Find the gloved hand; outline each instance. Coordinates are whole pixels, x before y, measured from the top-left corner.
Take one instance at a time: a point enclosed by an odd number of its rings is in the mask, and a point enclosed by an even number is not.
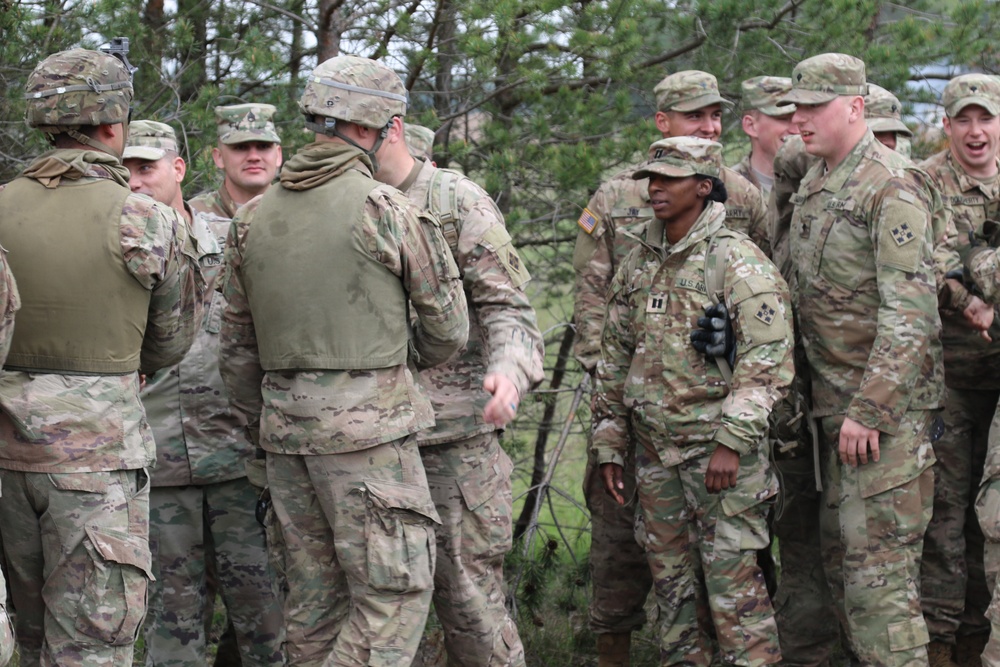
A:
[[[691,332],[690,337],[693,347],[698,351],[710,357],[724,356],[731,367],[735,366],[736,344],[735,335],[727,309],[723,303],[718,303],[705,308],[705,317],[698,318],[697,323],[698,328]]]

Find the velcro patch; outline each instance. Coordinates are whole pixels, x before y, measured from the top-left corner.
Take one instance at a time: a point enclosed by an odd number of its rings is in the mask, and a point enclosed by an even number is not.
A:
[[[666,313],[666,296],[650,294],[647,300],[646,313],[658,314],[662,314]]]
[[[588,234],[591,234],[596,226],[598,221],[597,217],[587,208],[584,209],[577,222],[579,227]]]

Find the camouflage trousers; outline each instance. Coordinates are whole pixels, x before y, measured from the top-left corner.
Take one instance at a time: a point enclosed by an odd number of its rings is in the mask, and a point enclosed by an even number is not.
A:
[[[839,431],[843,416],[821,418],[821,437],[823,496],[820,518],[821,541],[827,579],[836,604],[839,618],[848,635],[853,650],[862,665],[874,667],[914,667],[927,665],[929,636],[920,608],[919,566],[924,534],[931,516],[933,496],[933,473],[931,469],[915,470],[908,480],[880,493],[865,495],[862,480],[877,472],[888,476],[917,441],[929,442],[931,415],[925,411],[906,412],[896,436],[880,435],[880,462],[863,464],[880,468],[849,467],[840,462],[838,452]]]
[[[436,530],[437,548],[433,604],[442,627],[449,664],[484,667],[525,666],[524,650],[514,622],[506,608],[503,581],[503,559],[512,547],[512,494],[510,476],[514,467],[494,432],[451,443],[422,446],[420,451],[431,494],[442,523]]]
[[[767,503],[748,498],[767,496],[767,460],[755,453],[741,458],[737,487],[720,494],[709,494],[704,483],[710,455],[695,458],[674,466],[664,466],[654,451],[642,446],[637,453],[636,476],[640,509],[635,528],[636,538],[646,551],[659,611],[661,665],[711,665],[713,656],[711,639],[698,622],[698,566],[693,560],[699,558],[712,619],[723,664],[757,667],[782,660],[773,610],[755,552],[769,542],[766,523]],[[729,497],[744,499],[734,505],[729,503]]]
[[[809,454],[793,458],[776,458],[774,464],[780,479],[779,497],[772,526],[773,534],[777,538],[781,567],[778,589],[774,599],[775,615],[780,641],[783,665],[791,667],[821,667],[829,664],[840,639],[839,625],[830,621],[836,616],[834,601],[824,573],[819,527],[820,497],[816,483],[811,441],[808,446]]]
[[[992,586],[988,586],[983,567],[983,536],[975,516],[974,502],[982,475],[990,423],[1000,395],[999,391],[973,391],[948,389],[943,416],[945,426],[943,436],[933,444],[936,458],[933,515],[925,537],[920,578],[923,611],[932,640],[955,644],[957,635],[986,631],[987,622],[984,616]]]
[[[985,467],[986,471],[977,496],[975,506],[978,518],[978,523],[985,537],[985,575],[992,593],[992,599],[986,613],[991,627],[989,640],[982,655],[983,667],[1000,667],[1000,405],[995,412],[989,433],[988,448]]]
[[[8,597],[6,582],[6,577],[0,572],[0,667],[4,667],[11,660],[15,646],[14,629],[6,608]],[[0,554],[2,554],[2,538],[0,538]]]
[[[359,451],[340,454],[302,456],[267,453],[267,476],[275,517],[283,535],[288,592],[284,602],[287,662],[298,667],[333,665],[340,667],[394,667],[412,663],[425,625],[431,601],[436,550],[434,524],[439,523],[414,438],[410,437]]]
[[[152,488],[150,496],[150,543],[156,580],[150,587],[150,609],[145,628],[146,664],[167,667],[201,667],[207,662],[207,639],[205,635],[206,565],[208,558],[214,558],[220,593],[235,629],[242,663],[246,667],[283,665],[282,645],[284,636],[280,605],[274,595],[263,529],[254,518],[258,492],[243,478],[213,484]],[[211,551],[204,548],[208,541],[215,547]]]
[[[589,561],[591,580],[593,588],[590,610],[590,627],[594,633],[627,633],[641,629],[646,619],[644,605],[653,583],[645,552],[635,539],[635,523],[638,506],[635,491],[635,447],[630,447],[626,455],[623,473],[625,505],[621,507],[606,493],[593,452],[588,457],[584,477],[583,492],[591,517],[591,543]]]
[[[51,474],[0,470],[0,525],[3,531],[3,557],[10,579],[21,667],[41,665],[118,667],[132,665],[134,643],[146,611],[147,585],[151,576],[151,560],[148,546],[149,476],[144,470]]]

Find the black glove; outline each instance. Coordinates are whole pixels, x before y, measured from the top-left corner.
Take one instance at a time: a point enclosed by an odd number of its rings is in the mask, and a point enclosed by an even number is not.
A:
[[[726,307],[722,302],[705,308],[705,317],[698,318],[697,323],[698,328],[691,332],[690,337],[693,347],[698,351],[710,357],[724,356],[731,367],[735,367],[736,343],[735,334]]]

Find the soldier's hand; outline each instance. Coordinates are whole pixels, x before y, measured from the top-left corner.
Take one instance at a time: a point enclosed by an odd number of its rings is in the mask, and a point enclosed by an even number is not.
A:
[[[876,429],[870,429],[849,418],[845,418],[839,434],[839,455],[842,462],[853,467],[865,464],[870,461],[879,462],[879,438],[880,432]]]
[[[483,389],[492,395],[484,410],[484,417],[487,422],[501,428],[511,421],[515,416],[520,402],[519,393],[513,382],[505,376],[497,373],[491,373],[484,378]]]
[[[727,308],[722,302],[705,308],[705,316],[698,318],[697,323],[698,328],[691,332],[690,337],[693,347],[698,351],[712,357],[724,356],[731,366],[735,366],[736,339]]]
[[[993,322],[994,316],[994,308],[978,297],[972,296],[970,303],[963,312],[966,323],[969,327],[980,332],[980,335],[987,343],[992,341],[988,331]]]
[[[738,476],[740,455],[725,445],[718,444],[710,459],[705,480],[706,489],[713,494],[736,486]]]
[[[620,505],[625,505],[625,500],[623,494],[624,490],[623,473],[623,467],[615,463],[606,463],[600,465],[600,474],[604,484],[606,492]]]

